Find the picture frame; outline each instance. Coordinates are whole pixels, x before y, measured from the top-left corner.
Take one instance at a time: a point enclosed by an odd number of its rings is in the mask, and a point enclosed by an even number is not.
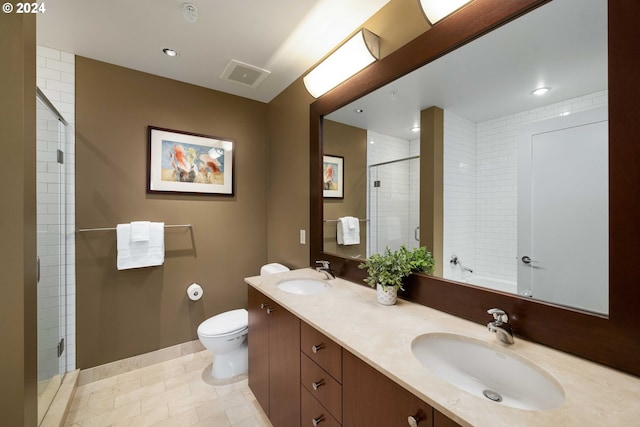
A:
[[[331,198],[344,199],[344,157],[340,156],[330,155],[323,155],[323,198]]]
[[[148,125],[147,193],[199,194],[233,196],[234,192],[235,160],[235,141],[231,139],[157,127]]]

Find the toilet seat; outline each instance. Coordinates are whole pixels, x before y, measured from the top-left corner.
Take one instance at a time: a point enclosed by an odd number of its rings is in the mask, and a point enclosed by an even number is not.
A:
[[[246,309],[236,309],[216,315],[202,322],[199,326],[197,331],[198,335],[206,337],[218,337],[237,333],[248,328],[248,313]]]

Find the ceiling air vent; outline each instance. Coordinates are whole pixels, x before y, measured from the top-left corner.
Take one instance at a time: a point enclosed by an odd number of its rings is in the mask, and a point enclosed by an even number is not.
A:
[[[253,88],[257,88],[262,82],[265,79],[269,76],[270,72],[266,70],[235,60],[231,60],[220,77],[223,80],[229,81]]]

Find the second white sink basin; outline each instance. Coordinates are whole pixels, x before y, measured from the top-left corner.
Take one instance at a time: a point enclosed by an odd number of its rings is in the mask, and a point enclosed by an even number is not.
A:
[[[309,295],[318,294],[327,291],[329,288],[329,284],[325,281],[307,278],[302,278],[300,279],[290,279],[278,283],[277,288],[290,293],[301,295]]]
[[[548,410],[559,406],[564,400],[564,393],[560,384],[549,374],[536,365],[512,352],[471,338],[453,334],[433,333],[419,336],[413,340],[411,347],[413,353],[422,364],[434,374],[460,389],[470,393],[511,407],[529,410]]]

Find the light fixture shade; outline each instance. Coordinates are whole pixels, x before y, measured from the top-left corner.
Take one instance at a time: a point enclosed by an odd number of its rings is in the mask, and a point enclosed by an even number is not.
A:
[[[472,0],[420,0],[421,7],[431,25],[433,25],[450,14],[471,1]]]
[[[354,75],[370,64],[379,59],[379,37],[366,29],[362,29],[330,55],[303,78],[304,85],[309,93],[316,99],[336,86]]]

